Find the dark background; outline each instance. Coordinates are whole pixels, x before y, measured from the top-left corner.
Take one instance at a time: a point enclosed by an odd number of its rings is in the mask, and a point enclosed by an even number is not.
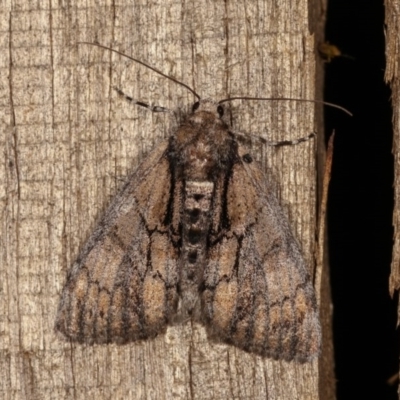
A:
[[[396,311],[397,295],[393,301],[388,292],[393,231],[392,224],[393,198],[393,172],[390,91],[384,82],[385,59],[384,16],[383,0],[329,0],[326,40],[335,45],[344,53],[352,56],[355,60],[339,57],[325,65],[325,100],[344,106],[354,113],[353,118],[329,109],[325,110],[326,132],[336,131],[333,165],[328,214],[331,273],[334,310],[334,342],[336,358],[337,399],[397,399],[397,382],[390,386],[386,381],[398,371],[399,357],[398,334],[396,328]]]

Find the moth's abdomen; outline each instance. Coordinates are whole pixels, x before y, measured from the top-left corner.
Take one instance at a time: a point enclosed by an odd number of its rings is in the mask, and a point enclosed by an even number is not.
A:
[[[214,183],[209,181],[187,181],[185,184],[183,209],[182,212],[182,242],[180,262],[180,281],[179,285],[182,302],[182,309],[185,314],[191,314],[199,300],[199,288],[203,280],[204,267],[207,261],[207,239],[211,223],[211,210],[214,187]]]

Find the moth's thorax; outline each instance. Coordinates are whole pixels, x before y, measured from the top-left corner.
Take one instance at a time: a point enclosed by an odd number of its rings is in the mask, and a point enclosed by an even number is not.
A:
[[[218,104],[208,100],[202,100],[197,110],[192,113],[188,119],[178,130],[175,136],[175,143],[176,153],[185,178],[191,180],[208,180],[219,170],[226,167],[234,140],[232,136],[229,132],[228,127],[220,117],[217,111]]]

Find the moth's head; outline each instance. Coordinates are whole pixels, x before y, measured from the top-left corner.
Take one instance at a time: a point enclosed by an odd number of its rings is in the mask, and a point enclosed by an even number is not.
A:
[[[220,118],[223,116],[224,112],[224,108],[220,105],[214,101],[209,99],[201,99],[193,104],[192,110],[193,114],[202,113],[200,112],[205,112],[213,114],[215,117]]]

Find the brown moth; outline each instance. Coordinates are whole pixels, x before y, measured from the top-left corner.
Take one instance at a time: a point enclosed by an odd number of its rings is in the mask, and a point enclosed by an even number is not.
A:
[[[210,338],[233,345],[248,352],[275,359],[309,361],[318,356],[321,342],[321,331],[314,288],[298,244],[290,230],[289,224],[261,168],[222,119],[223,109],[221,104],[208,100],[200,100],[193,105],[193,111],[172,135],[153,150],[132,175],[113,201],[69,272],[62,294],[56,319],[56,329],[70,340],[88,344],[113,342],[121,344],[154,337],[165,331],[168,325],[191,319],[204,325]],[[153,107],[153,112],[166,110]]]

